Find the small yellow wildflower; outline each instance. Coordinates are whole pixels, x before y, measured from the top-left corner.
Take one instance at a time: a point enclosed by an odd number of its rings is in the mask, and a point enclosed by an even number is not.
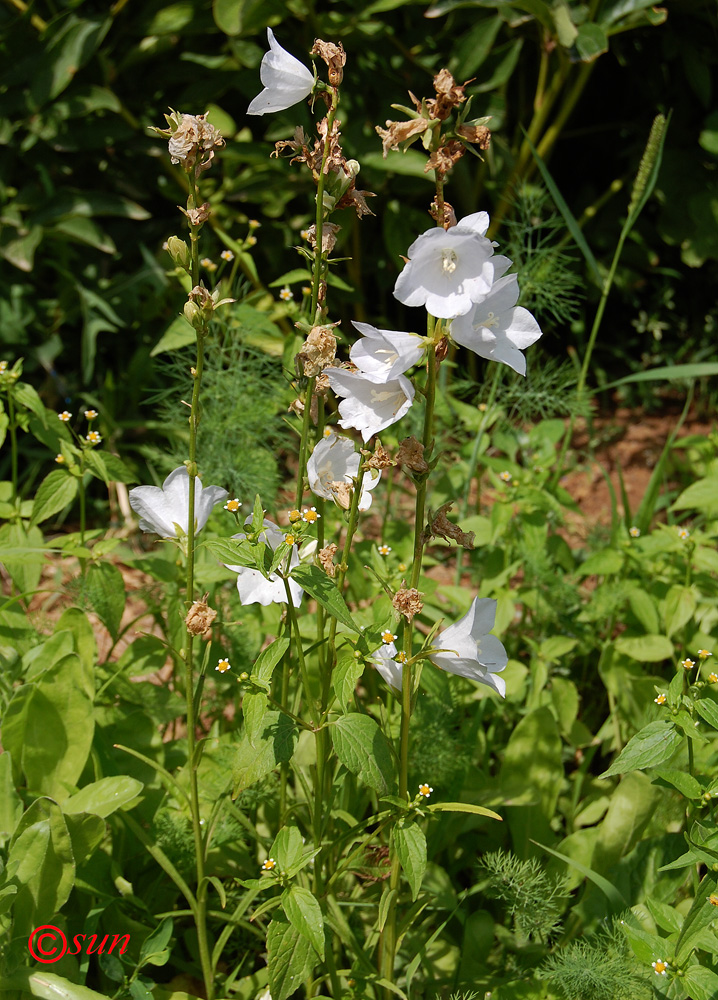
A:
[[[63,422],[68,422],[72,418],[72,414],[65,410],[58,414],[58,418]]]
[[[385,644],[389,644],[396,640],[397,636],[390,632],[390,630],[384,630],[381,635],[382,640]]]
[[[678,532],[678,537],[682,540],[686,540],[690,537],[690,533],[688,529],[684,528],[679,528],[677,534]]]
[[[431,793],[433,792],[433,788],[425,783],[419,784],[419,794],[426,798],[430,797]]]
[[[511,482],[513,478],[511,473],[508,471],[502,471],[499,475],[500,479],[507,484]]]
[[[629,530],[629,535],[634,538],[640,537],[641,533],[640,529],[636,526],[632,526]]]
[[[322,515],[318,514],[315,507],[310,508],[304,508],[301,515],[301,518],[304,522],[312,524],[316,522]]]
[[[407,566],[405,563],[401,562],[397,567],[399,572],[402,573],[406,571],[407,570]]]
[[[65,462],[65,457],[61,454],[57,454],[55,458],[55,462],[59,464],[61,464]]]
[[[251,220],[248,220],[248,227],[253,230],[261,227],[261,223],[257,220],[253,219],[249,219]]]
[[[217,665],[215,669],[221,673],[223,673],[231,669],[231,666],[228,658],[220,658]]]
[[[293,523],[301,519],[303,514],[297,509],[293,509],[288,512],[288,517],[290,522]]]
[[[347,980],[347,983],[348,987],[353,988],[356,984],[356,980],[350,978],[350,979]]]
[[[478,404],[478,410],[481,412],[486,412],[487,410],[487,404],[483,402]]]
[[[98,412],[94,409],[89,409],[84,411],[84,416],[88,421],[92,421],[98,417]]]
[[[656,960],[655,962],[651,963],[654,970],[657,974],[665,976],[669,967],[667,963],[663,960]]]
[[[695,662],[689,658],[687,658],[682,661],[681,665],[687,670],[691,670],[695,666]]]
[[[396,658],[395,656],[395,661],[402,664],[406,663],[408,659],[408,655],[404,650],[398,652]]]
[[[287,534],[285,537],[285,542],[289,545],[291,546],[295,544],[296,540],[295,536],[292,534]]]
[[[302,239],[307,240],[309,239],[309,231],[308,229],[304,229],[300,231],[300,235]]]
[[[270,871],[276,868],[276,862],[274,858],[270,857],[264,861],[261,867],[263,871]]]
[[[245,244],[246,246],[251,247],[257,244],[257,238],[251,234],[246,237]]]
[[[235,499],[228,500],[223,508],[231,512],[236,513],[242,505],[238,498],[233,498]]]
[[[87,442],[92,445],[96,445],[100,443],[102,439],[100,434],[95,431],[90,431],[85,438]]]
[[[718,894],[712,893],[707,897],[706,897],[710,904],[714,906],[718,906]]]
[[[389,554],[392,550],[391,547],[385,544],[383,544],[378,547],[378,551],[380,555],[385,556]]]
[[[665,693],[660,693],[654,700],[655,704],[661,705],[665,704],[667,699]]]
[[[8,362],[3,360],[4,361],[0,361],[0,374],[2,374],[6,372],[8,367]]]
[[[228,262],[234,260],[234,255],[232,251],[227,249],[222,251],[220,255],[221,259]]]
[[[279,298],[283,301],[289,301],[293,299],[293,294],[291,290],[288,286],[284,286],[279,293]]]
[[[718,674],[712,671],[709,675],[708,679],[709,683],[718,683]]]
[[[325,427],[324,431],[323,432],[323,437],[325,438],[329,438],[332,434],[333,432],[331,427]]]
[[[710,651],[703,649],[699,649],[697,654],[702,661],[712,656],[712,654]]]
[[[313,289],[309,286],[302,286],[301,292],[302,291],[302,296],[307,296],[311,295]]]

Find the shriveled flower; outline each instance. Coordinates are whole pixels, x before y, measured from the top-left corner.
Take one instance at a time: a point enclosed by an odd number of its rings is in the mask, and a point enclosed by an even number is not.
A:
[[[217,616],[217,611],[209,607],[207,603],[208,593],[205,593],[202,600],[194,602],[190,608],[185,619],[185,624],[188,631],[193,635],[202,635],[210,631],[212,625]]]
[[[437,97],[426,101],[427,107],[432,117],[444,120],[451,114],[453,110],[466,100],[464,91],[467,84],[458,85],[448,69],[442,68],[432,81]]]
[[[429,470],[429,466],[424,457],[424,445],[412,435],[402,441],[396,456],[396,463],[418,474],[426,474]]]
[[[291,55],[276,41],[273,31],[268,26],[267,33],[270,50],[263,57],[260,68],[260,78],[264,88],[262,92],[252,100],[247,110],[247,114],[260,115],[285,110],[308,97],[314,86],[314,75],[301,62]]]
[[[488,685],[501,696],[505,696],[505,680],[496,675],[504,670],[509,659],[501,642],[489,632],[495,622],[497,600],[474,598],[470,609],[458,622],[441,632],[435,641],[441,649],[429,655],[432,662],[442,670]]]
[[[325,222],[322,226],[321,247],[321,252],[327,254],[331,252],[336,244],[337,236],[341,229],[339,225],[332,223]],[[317,250],[318,241],[316,235],[316,226],[312,224],[307,231],[307,239],[313,249]]]
[[[225,145],[220,131],[206,121],[207,113],[195,116],[172,111],[171,115],[164,115],[169,128],[163,129],[152,127],[153,131],[169,139],[168,147],[172,163],[181,163],[184,169],[189,172],[194,168],[196,177],[210,167],[216,149]]]
[[[466,217],[450,229],[435,226],[417,238],[408,250],[408,262],[397,279],[393,295],[406,306],[424,306],[432,316],[450,319],[465,314],[490,291],[494,280],[508,269],[510,262],[507,257],[493,257],[493,244],[485,236],[489,222],[488,213],[480,212]]]
[[[297,363],[302,365],[302,373],[308,377],[314,377],[334,361],[336,354],[337,341],[331,329],[337,324],[329,324],[325,325],[312,327],[302,348],[296,357]]]
[[[396,661],[397,651],[394,642],[380,646],[368,659],[376,668],[386,682],[396,694],[400,694],[402,689],[402,678],[403,668],[402,663]]]
[[[416,615],[420,614],[423,608],[422,594],[415,588],[409,588],[403,587],[392,597],[392,605],[395,611],[404,616],[410,623]],[[402,573],[407,569],[404,564],[400,564],[399,568]]]
[[[287,596],[284,581],[278,574],[274,573],[267,579],[257,570],[247,567],[225,564],[227,569],[237,574],[237,586],[240,602],[244,605],[256,603],[266,606],[272,603],[287,603]],[[284,534],[274,522],[264,518],[263,529],[259,536],[259,541],[264,542],[273,550],[286,540]],[[289,587],[294,607],[300,607],[303,591],[294,580],[289,580]],[[288,570],[293,568],[300,562],[297,550],[293,549],[288,557]],[[232,536],[232,538],[241,540],[247,537],[243,532]],[[251,524],[252,518],[248,517],[244,525]]]
[[[333,578],[336,572],[336,567],[333,562],[334,557],[338,549],[337,543],[330,543],[320,550],[317,554],[317,559],[327,575]]]
[[[337,395],[345,397],[339,404],[340,426],[359,430],[365,443],[375,434],[392,425],[404,416],[412,404],[415,392],[413,384],[402,374],[397,379],[378,384],[364,373],[332,368],[325,373],[331,387]]]
[[[332,87],[337,87],[341,84],[343,77],[343,68],[346,62],[346,55],[341,43],[337,44],[316,39],[310,54],[319,56],[327,64],[328,70],[328,81]]]
[[[390,454],[381,444],[378,439],[375,443],[375,449],[373,453],[366,450],[362,450],[365,460],[365,464],[367,468],[381,470],[397,464]]]
[[[386,121],[386,129],[376,126],[375,130],[382,139],[383,155],[385,159],[390,150],[400,150],[402,143],[406,143],[406,147],[417,137],[425,132],[431,125],[430,119],[425,117],[420,117],[407,121]]]
[[[459,141],[454,139],[449,141],[431,154],[424,168],[424,172],[426,173],[433,169],[440,174],[446,174],[465,153],[466,147]]]
[[[465,532],[457,525],[450,521],[447,516],[453,505],[451,500],[442,505],[426,526],[422,533],[422,537],[426,543],[433,537],[440,537],[447,541],[452,540],[463,547],[469,549],[474,549],[475,532]]]
[[[523,307],[516,307],[519,291],[516,274],[497,279],[489,293],[468,312],[454,320],[451,327],[450,336],[456,343],[466,347],[482,357],[504,363],[522,375],[526,375],[526,362],[522,351],[537,341],[543,333],[532,314]]]
[[[361,370],[377,382],[385,382],[395,379],[420,361],[426,347],[425,339],[417,334],[379,329],[367,323],[353,322],[353,325],[362,336],[350,349],[350,360]]]
[[[484,125],[461,124],[455,128],[456,134],[471,143],[478,145],[481,150],[488,150],[491,140],[491,131]]]
[[[162,487],[144,486],[136,487],[129,491],[129,499],[131,507],[140,517],[139,526],[142,531],[155,533],[166,538],[177,537],[177,528],[187,535],[188,527],[188,507],[190,484],[188,469],[183,465],[173,470],[165,480]],[[194,509],[195,517],[195,533],[201,531],[205,525],[215,505],[222,502],[228,495],[228,491],[218,486],[202,487],[199,477],[194,477],[195,501]]]
[[[307,475],[309,487],[314,494],[325,499],[338,502],[340,506],[346,509],[339,487],[344,485],[351,487],[352,481],[359,475],[360,455],[355,451],[353,442],[349,439],[331,432],[316,444],[307,464]],[[369,510],[372,503],[371,491],[378,485],[382,474],[374,468],[364,472],[359,501],[359,511]]]

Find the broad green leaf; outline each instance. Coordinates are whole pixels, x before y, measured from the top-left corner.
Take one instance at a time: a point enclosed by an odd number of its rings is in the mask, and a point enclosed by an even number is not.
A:
[[[644,589],[635,589],[630,592],[629,597],[629,604],[632,611],[647,633],[658,633],[660,626],[658,611],[656,604],[649,594]]]
[[[244,692],[241,705],[246,735],[253,748],[264,730],[264,719],[269,707],[266,694],[262,691],[251,691]]]
[[[168,948],[173,932],[174,927],[172,917],[163,917],[160,923],[143,942],[140,952],[140,964],[148,963],[157,966],[164,966],[169,958],[170,953]]]
[[[683,770],[667,769],[656,769],[654,777],[654,784],[657,779],[677,789],[683,795],[687,798],[697,800],[701,798],[703,793],[703,789],[695,777]]]
[[[345,645],[337,652],[337,664],[332,673],[332,684],[339,703],[343,711],[354,702],[356,686],[364,670],[364,663],[362,659],[355,657],[353,646]]]
[[[591,22],[582,24],[579,28],[574,43],[582,62],[588,63],[593,61],[608,50],[609,45],[607,35],[600,25]]]
[[[311,596],[316,600],[334,617],[340,622],[355,632],[360,632],[360,629],[353,619],[343,597],[335,584],[319,566],[300,564],[292,570],[291,577]]]
[[[164,667],[167,662],[169,654],[168,647],[156,636],[137,636],[127,648],[118,661],[117,666],[119,670],[132,676],[155,673]]]
[[[693,965],[686,968],[685,975],[681,981],[681,989],[689,991],[691,1000],[715,1000],[718,995],[718,974],[706,966],[700,965]]]
[[[615,643],[616,651],[642,662],[656,662],[672,658],[674,654],[673,644],[666,636],[660,635],[648,634],[640,636],[620,636]]]
[[[260,682],[264,685],[268,684],[272,677],[274,670],[289,648],[290,644],[290,639],[286,637],[280,637],[275,640],[260,653],[256,661],[252,670],[252,679]]]
[[[620,924],[627,937],[632,950],[640,962],[647,966],[654,960],[666,960],[665,952],[667,944],[666,940],[656,935],[650,933],[625,921]]]
[[[267,945],[270,992],[273,1000],[285,1000],[297,991],[311,974],[315,961],[315,952],[309,940],[294,927],[283,913],[278,913],[272,918],[267,935]]]
[[[143,784],[135,778],[125,775],[107,776],[86,786],[66,800],[63,805],[64,814],[89,813],[105,818],[133,800],[142,792]]]
[[[106,561],[91,563],[86,572],[84,583],[85,591],[93,609],[111,634],[113,639],[117,639],[125,606],[126,598],[124,582],[122,575],[115,565]]]
[[[418,823],[414,822],[395,826],[393,833],[394,843],[401,866],[411,890],[413,902],[417,899],[426,869],[427,863],[427,849],[426,838]]]
[[[696,611],[696,597],[693,589],[688,586],[677,584],[669,589],[665,599],[664,614],[666,635],[670,637],[690,621]]]
[[[12,836],[23,810],[23,803],[17,792],[13,778],[11,754],[7,750],[0,754],[0,840]]]
[[[645,902],[648,909],[656,923],[660,928],[670,933],[679,933],[684,921],[684,916],[671,906],[651,897],[647,897]]]
[[[608,548],[597,552],[588,557],[578,568],[577,572],[579,576],[598,575],[604,576],[612,575],[621,571],[623,567],[625,558],[623,553],[614,549]]]
[[[264,542],[254,544],[245,539],[240,540],[232,539],[214,539],[202,541],[198,547],[206,547],[219,561],[228,566],[237,565],[258,570],[264,573],[265,561],[267,568],[271,563],[272,552]]]
[[[95,691],[94,670],[97,659],[97,647],[93,630],[86,614],[81,609],[72,607],[65,610],[57,623],[56,632],[67,630],[72,633],[74,640],[74,649],[80,659],[83,669],[83,687],[88,696],[93,697]]]
[[[689,509],[698,511],[709,517],[715,517],[718,513],[718,474],[714,474],[698,480],[687,487],[678,497],[671,507],[672,510],[680,510]]]
[[[68,899],[74,883],[75,866],[70,837],[60,806],[50,798],[42,797],[35,800],[22,816],[10,844],[5,875],[7,881],[13,881],[20,887],[13,906],[14,932],[19,935],[29,932],[32,925],[46,922],[49,914],[53,914],[63,906]]]
[[[718,886],[718,877],[712,872],[704,876],[696,891],[693,903],[683,923],[680,934],[675,946],[675,957],[678,965],[682,965],[686,960],[695,946],[695,939],[700,932],[716,918],[716,908],[710,901],[710,896],[716,893]]]
[[[106,1000],[106,995],[97,992],[85,986],[76,984],[60,976],[40,970],[20,969],[0,980],[0,990],[18,990],[40,1000]]]
[[[3,745],[13,753],[13,763],[21,767],[27,778],[28,788],[32,791],[50,795],[62,803],[67,797],[67,787],[76,784],[84,768],[92,744],[94,729],[92,702],[85,689],[83,669],[78,656],[73,653],[61,659],[42,675],[38,681],[17,689],[7,709],[3,726]]]
[[[657,720],[650,723],[631,738],[618,757],[599,777],[604,778],[650,767],[656,767],[670,759],[682,744],[684,738],[672,723],[664,720]]]
[[[698,714],[718,732],[718,704],[709,697],[705,697],[697,700],[694,704]]]
[[[34,100],[40,103],[55,99],[72,81],[81,67],[90,59],[96,49],[100,44],[111,24],[111,19],[93,20],[71,14],[65,18],[54,20],[46,39],[46,53],[42,69],[33,80],[31,89]]]
[[[92,219],[80,217],[69,217],[58,221],[53,229],[74,241],[88,245],[101,252],[108,254],[116,254],[117,248],[111,236],[99,225]],[[97,316],[98,329],[111,331],[115,329]]]
[[[39,486],[35,496],[31,521],[33,525],[37,524],[60,512],[74,500],[78,491],[78,479],[68,471],[63,469],[56,469],[49,473]]]
[[[196,343],[196,332],[182,314],[173,320],[150,352],[151,358],[162,353],[181,349]]]
[[[274,857],[281,871],[285,871],[294,865],[301,859],[303,851],[303,843],[301,834],[297,826],[284,826],[278,833],[269,851],[270,856]]]
[[[525,716],[514,729],[508,742],[500,775],[500,788],[502,797],[511,798],[529,795],[532,805],[511,806],[507,811],[506,817],[517,853],[523,858],[529,850],[529,838],[542,836],[542,843],[551,836],[550,821],[554,814],[564,780],[564,767],[562,757],[562,742],[557,723],[548,707],[541,707]]]
[[[554,24],[557,37],[560,45],[568,49],[573,43],[577,36],[577,29],[571,18],[571,13],[568,5],[565,0],[553,0],[551,7],[551,13]]]
[[[7,552],[16,547],[22,554],[18,559],[9,558],[0,551],[0,556],[6,569],[17,589],[20,593],[28,593],[37,589],[41,577],[44,560],[43,546],[44,538],[41,530],[35,526],[27,528],[22,521],[5,523],[0,529],[0,542]]]
[[[17,382],[14,387],[12,393],[14,400],[33,412],[45,426],[47,419],[47,411],[40,397],[32,385],[24,382]]]
[[[453,812],[474,814],[502,821],[502,817],[491,809],[470,803],[458,802],[436,802],[424,808],[431,812]]]
[[[106,825],[102,818],[96,815],[85,813],[74,815],[68,815],[63,811],[64,818],[70,836],[74,861],[76,866],[84,864],[91,856],[106,837]]]
[[[370,716],[358,713],[351,713],[340,718],[330,727],[335,751],[340,762],[363,782],[380,794],[385,794],[393,788],[395,782],[393,757],[390,744],[376,722]]]
[[[265,716],[265,726],[261,739],[256,740],[254,747],[245,735],[236,746],[232,746],[232,768],[234,784],[234,796],[247,787],[264,777],[280,764],[288,762],[292,757],[298,736],[297,728],[287,716],[280,712],[270,711]]]
[[[281,904],[290,923],[297,932],[310,942],[320,959],[324,962],[324,924],[320,905],[311,891],[295,884],[283,892],[281,899]]]

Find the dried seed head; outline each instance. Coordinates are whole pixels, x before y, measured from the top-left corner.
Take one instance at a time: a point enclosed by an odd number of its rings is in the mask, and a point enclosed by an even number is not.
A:
[[[209,594],[207,592],[200,601],[195,601],[192,605],[185,619],[185,624],[189,633],[193,635],[203,635],[210,631],[212,625],[217,616],[217,612],[209,607],[206,602]]]
[[[324,326],[316,326],[311,329],[302,350],[296,355],[295,366],[303,365],[303,374],[309,378],[317,375],[334,361],[336,354],[337,341],[331,330],[338,324],[329,324]]]
[[[419,442],[414,436],[410,436],[402,442],[396,456],[396,463],[400,465],[404,466],[414,473],[423,474],[429,472],[429,466],[423,457],[424,453],[424,445]]]
[[[335,543],[330,543],[319,551],[317,555],[320,564],[327,574],[331,577],[335,577],[336,568],[333,563],[333,559],[338,547]]]
[[[375,450],[373,454],[366,450],[362,450],[362,455],[367,456],[371,456],[366,459],[365,464],[365,468],[384,469],[396,465],[397,463],[386,449],[385,450],[378,439],[375,445]]]
[[[396,612],[405,617],[410,623],[414,616],[420,614],[423,608],[422,594],[416,589],[403,587],[393,596],[392,604]]]

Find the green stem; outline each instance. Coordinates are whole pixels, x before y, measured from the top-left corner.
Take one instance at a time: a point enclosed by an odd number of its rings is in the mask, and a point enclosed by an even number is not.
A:
[[[14,399],[12,386],[10,387],[7,394],[8,406],[8,428],[10,433],[11,449],[11,471],[12,493],[12,502],[14,506],[17,500],[18,486],[18,459],[17,430]]]

